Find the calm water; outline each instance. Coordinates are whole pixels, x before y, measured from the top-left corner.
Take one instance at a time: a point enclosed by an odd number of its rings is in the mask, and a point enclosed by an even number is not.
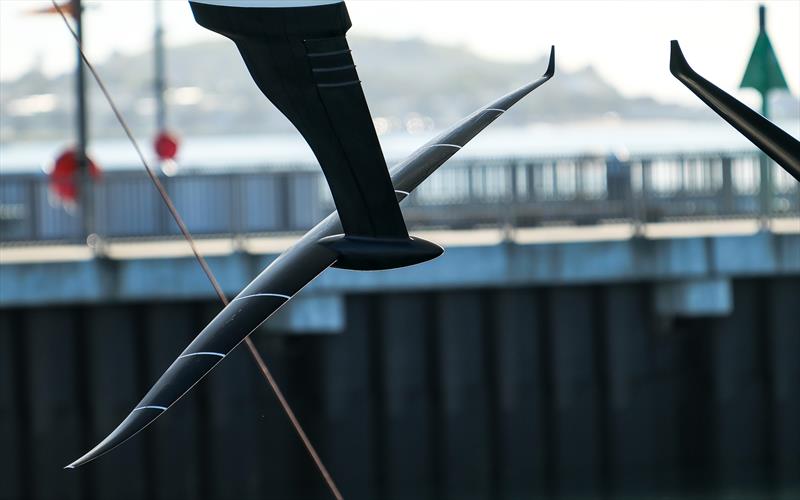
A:
[[[537,124],[513,128],[503,127],[501,121],[481,134],[459,153],[457,158],[592,154],[604,155],[611,151],[633,153],[686,152],[754,149],[751,144],[722,120],[702,122],[659,121],[625,122],[611,119],[588,122],[563,124]],[[315,164],[314,156],[299,134],[284,134],[237,136],[184,137],[178,164],[185,168],[221,169],[298,163]],[[3,172],[40,171],[70,140],[59,141],[11,142],[0,145],[0,167]],[[91,146],[93,156],[106,170],[140,168],[135,152],[125,138],[96,140]],[[384,152],[391,164],[398,161],[435,135],[435,130],[415,135],[393,134],[380,137]],[[796,137],[800,137],[800,121],[787,121],[778,124]],[[150,138],[139,138],[146,152],[150,150]]]

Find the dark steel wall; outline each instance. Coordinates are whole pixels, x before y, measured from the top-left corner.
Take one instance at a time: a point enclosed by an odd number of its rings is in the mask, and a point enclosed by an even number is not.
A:
[[[653,317],[650,284],[355,296],[348,298],[348,329],[342,336],[254,337],[347,499],[513,499],[558,493],[683,492],[718,485],[763,490],[800,484],[800,278],[736,281],[735,310],[730,317],[669,321]],[[61,468],[109,432],[219,307],[211,302],[0,309],[0,499],[184,499],[327,498],[324,486],[246,353],[241,347],[161,419],[119,449],[77,472]]]

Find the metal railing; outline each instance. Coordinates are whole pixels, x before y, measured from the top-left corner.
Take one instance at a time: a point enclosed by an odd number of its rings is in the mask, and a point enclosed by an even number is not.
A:
[[[684,218],[707,218],[800,216],[800,189],[797,182],[771,162],[756,152],[646,155],[624,159],[598,156],[475,159],[451,161],[402,203],[409,227],[468,228],[486,226],[530,226],[559,223],[590,224],[624,220],[639,223]],[[326,183],[317,169],[307,167],[295,169],[242,170],[225,173],[193,173],[162,178],[189,227],[196,234],[229,236],[262,233],[300,231],[309,228],[334,208]],[[0,175],[0,235],[1,243],[79,241],[85,239],[79,213],[73,213],[52,196],[47,177],[40,174]],[[93,187],[94,232],[105,239],[132,238],[161,238],[179,235],[148,179],[139,171],[108,172]],[[769,182],[760,182],[766,174]]]

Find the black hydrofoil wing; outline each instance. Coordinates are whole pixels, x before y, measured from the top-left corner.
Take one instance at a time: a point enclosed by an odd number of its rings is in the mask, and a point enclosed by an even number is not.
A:
[[[344,234],[325,239],[321,243],[337,254],[336,267],[364,270],[395,268],[427,261],[441,254],[443,250],[438,245],[409,236],[395,193],[345,34],[352,24],[343,0],[253,0],[238,2],[219,0],[191,0],[190,4],[196,20],[200,25],[226,36],[235,42],[253,79],[264,94],[294,125],[307,141],[319,162],[329,186],[342,223]]]
[[[754,111],[700,75],[691,68],[683,55],[678,41],[674,40],[671,43],[670,71],[676,78],[694,93],[707,105],[783,168],[798,181],[800,181],[800,142],[758,113]]]
[[[94,448],[67,467],[74,468],[93,460],[115,448],[152,423],[221,361],[238,344],[313,279],[334,263],[337,257],[318,242],[341,233],[342,227],[339,214],[334,211],[285,251],[244,288],[200,333],[178,357],[122,422]],[[480,132],[524,97],[552,78],[555,72],[555,55],[552,47],[548,67],[542,76],[475,111],[419,148],[391,170],[391,178],[398,198],[402,200]]]

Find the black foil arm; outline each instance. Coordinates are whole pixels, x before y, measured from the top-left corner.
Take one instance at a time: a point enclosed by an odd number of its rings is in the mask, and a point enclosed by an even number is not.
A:
[[[346,234],[359,236],[407,238],[408,234],[393,192],[386,165],[351,53],[345,35],[351,24],[344,2],[298,7],[240,7],[215,5],[193,1],[189,3],[199,25],[230,38],[236,44],[253,79],[261,91],[292,123],[304,137],[319,161],[330,188]]]
[[[276,1],[254,2],[245,8],[240,4],[215,5],[213,0],[192,0],[190,4],[198,24],[234,40],[253,79],[265,96],[291,121],[306,140],[320,163],[342,222],[343,234],[327,237],[323,242],[337,257],[335,267],[358,270],[375,270],[401,267],[427,261],[440,255],[444,251],[437,245],[409,235],[392,186],[388,171],[345,34],[351,25],[344,1]]]
[[[670,70],[673,75],[694,93],[706,104],[776,162],[798,181],[800,181],[800,142],[759,114],[698,74],[688,65],[677,40],[672,40],[671,45]]]

